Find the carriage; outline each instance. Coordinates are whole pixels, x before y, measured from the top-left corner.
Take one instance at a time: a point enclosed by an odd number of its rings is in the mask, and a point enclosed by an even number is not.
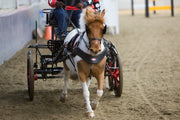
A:
[[[46,24],[53,27],[52,28],[52,39],[47,41],[47,44],[38,44],[37,39],[37,37],[36,38],[36,44],[34,45],[29,45],[28,48],[34,48],[35,50],[35,62],[33,62],[33,57],[34,57],[31,53],[31,51],[28,51],[27,56],[27,74],[28,92],[30,101],[32,101],[34,97],[34,82],[39,79],[43,79],[43,80],[63,77],[58,75],[62,72],[64,68],[62,66],[58,66],[57,62],[58,63],[60,63],[64,61],[68,58],[67,49],[64,45],[64,38],[59,40],[55,38],[54,40],[54,35],[55,27],[57,27],[57,23],[55,19],[51,17],[53,13],[52,14],[52,9],[44,9],[43,11],[46,16]],[[106,49],[105,55],[106,59],[104,74],[104,78],[108,77],[109,89],[109,90],[114,91],[115,96],[120,97],[122,93],[123,83],[123,76],[122,65],[120,57],[118,52],[112,42],[107,40],[103,37],[103,43]],[[41,49],[47,49],[49,50],[51,54],[41,54]],[[37,36],[37,22],[36,21],[36,37]],[[70,26],[72,28],[69,32],[73,29],[73,25]],[[40,63],[36,62],[39,61],[36,59],[40,59]]]

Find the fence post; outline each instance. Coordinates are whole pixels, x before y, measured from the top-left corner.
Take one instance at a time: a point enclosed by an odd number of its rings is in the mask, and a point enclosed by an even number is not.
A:
[[[19,0],[16,0],[16,9],[20,8],[19,7]]]
[[[153,5],[155,8],[156,4],[156,1],[154,0],[153,1]],[[154,10],[154,14],[156,14],[156,10]]]
[[[148,0],[145,0],[145,16],[148,17],[149,17],[149,5]]]
[[[132,16],[134,16],[134,0],[131,0],[131,6],[132,12]]]
[[[171,0],[171,16],[174,16],[174,0]]]
[[[32,5],[33,1],[32,3],[32,0],[29,0],[30,5]]]

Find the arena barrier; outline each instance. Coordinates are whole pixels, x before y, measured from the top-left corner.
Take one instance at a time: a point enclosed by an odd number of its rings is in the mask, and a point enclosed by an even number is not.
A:
[[[20,8],[11,13],[5,14],[0,15],[0,65],[4,63],[4,61],[5,61],[12,57],[15,53],[21,49],[31,40],[32,40],[32,32],[35,28],[35,21],[38,19],[39,22],[39,5],[37,4],[35,4],[30,7],[26,8]],[[24,59],[23,57],[22,59]]]
[[[166,9],[171,10],[171,16],[174,16],[174,0],[170,0],[171,5],[169,6],[156,6],[156,0],[152,0],[153,2],[153,7],[149,7],[149,0],[146,0],[145,3],[145,16],[148,17],[149,17],[149,11],[152,10],[153,10],[155,15],[157,9],[158,10],[168,10]]]
[[[174,0],[170,0],[170,5],[158,6],[156,5],[156,1],[164,1],[162,0],[145,0],[145,16],[148,17],[149,17],[149,11],[154,11],[154,14],[156,14],[156,10],[171,10],[171,16],[174,16]],[[134,0],[131,0],[131,5],[132,17],[134,14]],[[149,5],[150,1],[153,2],[152,6]]]

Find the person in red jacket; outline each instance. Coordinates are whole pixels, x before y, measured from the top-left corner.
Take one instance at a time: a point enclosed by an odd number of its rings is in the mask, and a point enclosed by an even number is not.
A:
[[[71,18],[71,20],[75,26],[79,28],[80,27],[79,22],[80,15],[82,11],[82,9],[86,7],[87,6],[92,5],[93,8],[97,10],[100,10],[99,0],[91,0],[93,1],[87,0],[48,0],[48,4],[53,8],[55,8],[54,13],[54,15],[58,23],[57,36],[59,38],[63,37],[61,36],[65,36],[68,34],[66,33],[67,27],[67,23],[70,16]]]

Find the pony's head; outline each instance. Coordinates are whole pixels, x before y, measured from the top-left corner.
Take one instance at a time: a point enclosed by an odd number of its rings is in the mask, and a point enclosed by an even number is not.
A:
[[[85,16],[84,16],[86,24],[86,31],[89,41],[89,49],[92,53],[96,55],[97,54],[100,52],[101,52],[101,42],[103,35],[104,34],[106,30],[106,25],[105,27],[104,20],[105,10],[104,10],[100,13],[101,12],[96,12],[90,7],[89,6],[86,10]]]

